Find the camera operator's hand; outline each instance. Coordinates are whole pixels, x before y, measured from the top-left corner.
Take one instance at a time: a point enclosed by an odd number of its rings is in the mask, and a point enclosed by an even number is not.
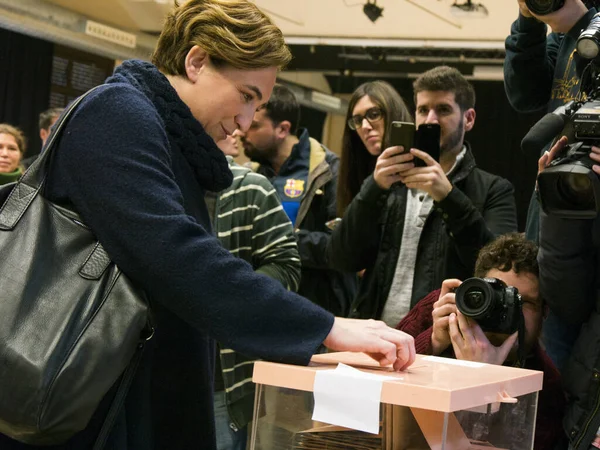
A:
[[[404,153],[404,148],[401,146],[394,146],[386,149],[380,154],[377,160],[374,172],[374,180],[381,189],[389,190],[393,183],[400,181],[401,174],[414,167],[414,163],[412,161],[414,158],[412,154],[408,152]]]
[[[519,8],[521,15],[525,17],[533,17],[533,16],[529,10],[525,2],[525,0],[518,0]]]
[[[544,152],[538,161],[538,175],[553,161],[557,154],[561,152],[568,144],[568,140],[566,136],[562,136],[552,147],[549,151]]]
[[[415,361],[416,353],[413,337],[406,333],[389,327],[383,321],[351,319],[336,317],[330,332],[322,344],[332,350],[339,351],[365,352],[383,366],[392,364],[395,371],[405,370]]]
[[[568,140],[566,136],[562,136],[552,147],[549,151],[544,152],[544,154],[539,158],[538,163],[538,171],[536,179],[536,183],[535,187],[536,193],[538,190],[538,184],[537,179],[542,171],[546,169],[549,164],[553,161],[557,154],[561,152],[568,144]]]
[[[518,333],[516,332],[510,336],[498,347],[492,345],[478,324],[473,320],[469,320],[459,312],[450,314],[449,323],[450,335],[454,351],[457,359],[500,365],[504,363],[517,340]]]
[[[595,146],[593,146],[591,151],[590,154],[590,158],[594,161],[600,164],[600,148]],[[593,164],[592,169],[596,174],[600,175],[600,165],[594,165]]]
[[[439,355],[451,345],[451,341],[449,331],[449,317],[451,313],[456,313],[457,309],[455,303],[455,295],[454,291],[460,286],[461,281],[457,279],[448,279],[443,281],[439,298],[433,305],[433,309],[432,313],[433,323],[431,340],[432,346],[432,351],[433,355]]]
[[[416,188],[426,192],[437,202],[439,202],[446,198],[452,189],[452,186],[440,164],[427,153],[414,148],[410,151],[413,156],[420,158],[428,165],[425,167],[416,167],[406,171],[401,174],[400,179],[408,188]]]

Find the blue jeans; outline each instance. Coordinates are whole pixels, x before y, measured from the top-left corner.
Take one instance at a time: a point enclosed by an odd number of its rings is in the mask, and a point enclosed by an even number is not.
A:
[[[246,450],[248,433],[247,426],[239,430],[231,421],[228,413],[224,391],[219,391],[214,393],[214,405],[215,421],[217,444],[217,450]]]
[[[556,314],[550,311],[548,316],[543,323],[542,334],[542,341],[545,347],[547,353],[561,374],[571,353],[572,348],[580,332],[580,326],[571,325],[565,322]]]

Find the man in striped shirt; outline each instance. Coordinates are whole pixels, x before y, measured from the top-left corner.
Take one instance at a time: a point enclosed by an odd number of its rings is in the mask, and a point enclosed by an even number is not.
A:
[[[234,177],[232,185],[224,191],[217,193],[207,193],[205,197],[215,234],[230,252],[251,264],[254,270],[278,280],[289,290],[297,291],[300,280],[301,264],[293,227],[282,206],[277,192],[265,177],[235,163],[231,156],[237,155],[237,142],[235,136],[228,136],[226,140],[219,142],[219,146],[226,155]],[[247,425],[252,418],[254,397],[254,386],[252,382],[253,359],[218,344],[219,356],[216,360],[215,381],[215,415],[218,450],[245,450],[247,438]]]

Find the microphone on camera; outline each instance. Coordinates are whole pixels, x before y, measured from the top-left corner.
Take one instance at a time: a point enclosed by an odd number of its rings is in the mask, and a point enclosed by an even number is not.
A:
[[[521,143],[521,147],[524,152],[533,154],[537,157],[539,157],[543,148],[559,134],[563,129],[568,120],[574,112],[573,109],[574,102],[572,101],[559,107],[554,111],[547,114],[535,124],[525,136]]]

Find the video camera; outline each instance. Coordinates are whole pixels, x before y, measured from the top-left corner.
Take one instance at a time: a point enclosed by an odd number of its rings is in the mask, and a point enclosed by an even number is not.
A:
[[[565,218],[586,219],[595,218],[600,210],[600,177],[591,169],[595,162],[589,157],[592,146],[600,146],[600,12],[593,17],[588,26],[579,36],[576,47],[575,61],[580,73],[580,92],[578,97],[583,100],[572,101],[548,114],[532,127],[521,143],[524,151],[539,154],[546,144],[563,136],[567,136],[569,144],[538,176],[538,188],[539,198],[542,208],[547,214]]]
[[[518,330],[522,325],[523,318],[522,313],[522,298],[515,287],[508,286],[501,280],[494,278],[469,278],[458,287],[455,293],[455,301],[457,309],[465,316],[474,319],[483,331],[505,334],[511,334]]]

